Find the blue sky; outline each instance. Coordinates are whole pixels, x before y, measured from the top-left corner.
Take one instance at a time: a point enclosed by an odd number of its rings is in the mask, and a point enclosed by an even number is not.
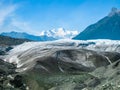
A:
[[[42,31],[45,30],[49,30],[62,27],[69,30],[77,30],[80,32],[84,30],[87,26],[96,22],[100,19],[107,15],[112,7],[118,7],[116,8],[120,9],[120,0],[0,0],[0,32],[13,31],[26,32],[34,34],[38,34]]]

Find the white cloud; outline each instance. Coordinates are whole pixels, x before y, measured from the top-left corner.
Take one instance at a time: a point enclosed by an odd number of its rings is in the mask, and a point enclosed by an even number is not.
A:
[[[16,18],[12,18],[12,19],[9,25],[9,28],[12,28],[10,29],[15,31],[22,32],[26,32],[32,34],[39,35],[37,31],[33,30],[32,27],[29,26],[31,26],[28,22],[20,20]]]
[[[16,27],[20,29],[21,30],[27,29],[26,30],[30,29],[28,23],[23,21],[18,20],[20,21],[18,21],[16,18],[12,18],[11,23],[10,25],[14,27]]]
[[[21,19],[19,15],[16,15],[16,12],[17,8],[21,8],[19,6],[21,5],[17,4],[5,4],[4,0],[2,0],[4,1],[0,0],[0,33],[3,32],[17,31],[18,32],[25,32],[33,34],[36,34],[37,36],[38,32],[36,32],[30,27],[29,23]]]
[[[9,5],[5,6],[7,5],[3,6],[5,5],[0,5],[1,6],[0,9],[0,25],[2,25],[7,18],[8,17],[16,10],[17,6],[18,5]]]
[[[38,30],[34,30],[29,23],[29,22],[23,20],[20,16],[16,14],[16,10],[18,10],[22,5],[18,3],[17,4],[9,3],[7,3],[6,5],[5,0],[0,0],[0,33],[5,32],[15,31],[20,32],[26,32],[32,34],[38,35],[40,34],[36,31]]]

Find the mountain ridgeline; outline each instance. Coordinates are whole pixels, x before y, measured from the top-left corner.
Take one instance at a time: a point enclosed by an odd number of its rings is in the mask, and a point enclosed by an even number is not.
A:
[[[116,9],[118,8],[112,8],[111,13],[110,11],[109,15],[98,21],[98,22],[87,27],[85,30],[75,37],[72,39],[83,40],[98,39],[107,39],[116,40],[120,40],[120,11],[118,10]]]
[[[47,41],[56,40],[54,38],[46,36],[47,35],[41,36],[37,36],[28,34],[23,32],[24,33],[20,32],[16,32],[12,31],[13,32],[5,32],[1,33],[1,35],[6,36],[12,37],[13,38],[22,39],[26,39],[34,41]]]
[[[1,33],[1,35],[6,36],[12,37],[13,38],[17,38],[28,39],[34,41],[51,41],[61,39],[71,38],[75,37],[78,33],[78,31],[76,30],[72,31],[70,30],[66,30],[63,28],[57,28],[59,29],[55,29],[46,31],[42,31],[39,36],[34,35],[23,32],[14,32],[16,31],[9,32],[5,32]]]

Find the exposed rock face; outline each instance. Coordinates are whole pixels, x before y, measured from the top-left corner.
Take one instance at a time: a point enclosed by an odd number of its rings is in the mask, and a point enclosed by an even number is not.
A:
[[[6,53],[12,49],[14,48],[11,46],[0,46],[0,55],[5,55]]]
[[[11,64],[2,60],[1,58],[0,61],[0,76],[5,75],[7,75],[13,73],[11,74],[15,73],[15,70],[16,68],[14,64]]]
[[[10,80],[10,84],[12,85],[16,88],[18,88],[22,90],[26,90],[26,85],[24,85],[24,81],[22,80],[24,80],[22,76],[18,75],[16,75],[13,80]]]
[[[120,10],[116,9],[118,8],[113,7],[111,10],[111,11],[108,16],[110,16],[110,17],[116,14],[120,14]]]
[[[28,90],[26,89],[27,85],[25,83],[24,78],[20,75],[18,74],[20,73],[15,72],[16,68],[16,65],[6,62],[1,59],[0,60],[0,90]]]

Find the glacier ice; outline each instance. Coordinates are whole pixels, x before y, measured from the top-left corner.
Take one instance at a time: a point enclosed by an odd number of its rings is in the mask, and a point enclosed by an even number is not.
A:
[[[57,58],[64,62],[71,63],[75,64],[79,66],[79,64],[86,67],[92,67],[94,68],[95,66],[91,60],[98,59],[97,57],[99,57],[108,61],[108,63],[109,63],[113,62],[103,53],[100,52],[115,52],[119,53],[120,51],[120,41],[114,40],[85,40],[87,41],[81,40],[76,40],[66,39],[62,39],[60,40],[53,41],[41,42],[26,42],[22,44],[17,46],[9,52],[5,59],[7,61],[11,63],[16,63],[18,68],[17,71],[19,72],[27,70],[33,67],[37,64],[35,63],[40,60],[44,60],[44,58],[48,57],[52,57]],[[62,69],[63,65],[58,65],[58,67],[62,73],[63,72],[65,71]],[[48,71],[48,68],[44,67],[46,66],[41,65],[40,67],[45,70]],[[69,55],[72,54],[72,56]]]

